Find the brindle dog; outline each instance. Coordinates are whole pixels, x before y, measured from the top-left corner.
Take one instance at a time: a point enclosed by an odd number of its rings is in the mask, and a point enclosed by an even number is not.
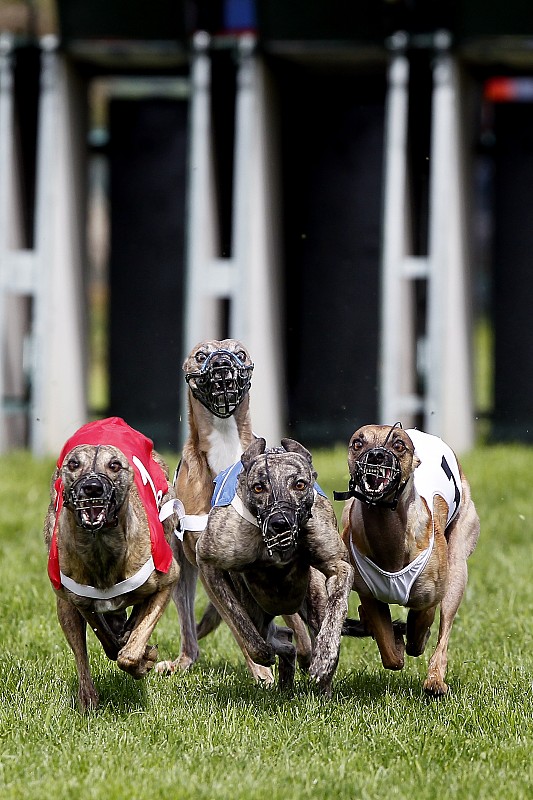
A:
[[[278,615],[302,614],[316,634],[309,673],[326,694],[330,694],[332,680],[338,661],[342,628],[348,609],[348,601],[353,575],[347,552],[338,532],[334,511],[329,501],[315,486],[316,473],[313,468],[311,454],[299,443],[290,439],[282,439],[282,448],[267,449],[265,439],[259,438],[241,455],[242,470],[238,477],[235,496],[229,505],[217,505],[221,494],[215,490],[214,505],[209,515],[207,527],[197,543],[197,560],[207,591],[237,640],[257,663],[269,666],[279,657],[279,687],[290,687],[294,680],[296,652],[287,629],[276,626],[273,619]],[[312,567],[325,579],[325,603],[320,592],[316,602],[308,602]]]
[[[197,627],[195,619],[195,598],[198,573],[196,561],[196,543],[206,524],[213,491],[213,480],[220,472],[237,461],[255,438],[251,423],[249,390],[254,366],[248,351],[240,341],[233,339],[203,341],[196,345],[185,359],[183,369],[188,388],[188,435],[174,482],[176,495],[183,503],[186,515],[181,524],[181,542],[176,536],[172,545],[175,557],[180,565],[180,576],[172,594],[178,613],[181,637],[180,655],[174,660],[158,662],[156,670],[163,674],[188,669],[199,657],[198,641],[218,626],[220,617],[215,607],[210,603]],[[300,662],[303,666],[310,661],[311,644],[306,628],[297,616],[286,621],[296,633]],[[269,685],[274,681],[270,668],[254,663],[247,652],[243,651],[248,668],[256,682]]]
[[[479,533],[479,520],[471,495],[469,485],[453,452],[440,438],[415,430],[404,431],[398,423],[393,425],[367,425],[357,430],[351,438],[348,453],[350,484],[348,493],[336,493],[336,499],[348,499],[343,512],[343,538],[348,548],[355,571],[354,588],[361,599],[360,616],[376,640],[384,668],[396,670],[404,668],[404,653],[417,657],[424,652],[436,611],[440,606],[440,623],[437,646],[430,660],[424,689],[430,696],[442,696],[449,690],[445,682],[448,643],[453,621],[463,596],[467,581],[467,559],[475,548]],[[390,602],[408,607],[405,643],[401,628],[392,628],[389,606]]]
[[[91,677],[86,640],[86,625],[90,626],[100,641],[107,656],[136,679],[141,678],[155,665],[158,648],[147,643],[170,599],[172,586],[178,578],[179,570],[169,545],[178,520],[173,510],[174,491],[167,483],[168,469],[160,456],[153,451],[150,459],[151,442],[117,418],[85,426],[67,442],[52,478],[50,503],[44,525],[44,538],[49,551],[49,574],[57,596],[57,613],[61,627],[74,654],[79,682],[78,700],[82,711],[98,706],[99,698]],[[124,433],[125,425],[127,439],[132,434],[138,435],[147,446],[132,462],[118,446],[104,443],[107,430],[120,427],[121,437]],[[159,509],[167,502],[168,516],[161,525],[159,519]],[[96,444],[84,444],[85,440],[103,442]],[[93,425],[97,425],[98,435],[93,435]],[[129,619],[125,610],[133,606]]]

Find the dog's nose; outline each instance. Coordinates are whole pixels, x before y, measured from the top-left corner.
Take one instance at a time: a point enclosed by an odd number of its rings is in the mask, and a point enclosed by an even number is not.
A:
[[[270,520],[269,527],[271,531],[275,534],[283,533],[290,530],[292,525],[294,524],[294,520],[286,515],[279,515],[274,517]]]
[[[89,478],[83,482],[82,486],[80,487],[82,492],[86,497],[91,498],[98,498],[103,496],[104,492],[104,486],[102,482],[98,477],[94,476]]]

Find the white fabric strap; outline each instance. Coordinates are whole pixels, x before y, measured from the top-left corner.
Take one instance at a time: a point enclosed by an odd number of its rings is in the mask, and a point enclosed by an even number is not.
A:
[[[207,524],[208,514],[204,514],[202,515],[185,515],[180,521],[182,530],[187,531],[203,531]]]
[[[162,505],[159,515],[160,522],[168,518],[173,514],[177,515],[179,519],[179,525],[174,531],[175,535],[182,542],[185,531],[202,531],[206,528],[208,514],[198,515],[186,515],[183,503],[178,499],[170,500]]]
[[[75,581],[60,571],[61,582],[63,586],[79,596],[93,599],[108,600],[135,590],[145,583],[155,569],[153,558],[151,555],[147,562],[132,576],[116,584],[108,589],[101,590],[93,586],[80,584]]]
[[[231,506],[235,509],[240,516],[255,526],[259,528],[258,522],[256,517],[252,515],[250,511],[246,508],[239,496],[235,494],[231,502]]]
[[[431,538],[427,549],[420,553],[409,565],[397,572],[388,572],[381,569],[367,557],[360,553],[355,546],[352,538],[350,538],[350,548],[355,562],[362,577],[375,598],[387,604],[392,603],[404,606],[408,603],[410,593],[412,586],[424,569],[431,555],[434,542],[434,530],[432,530]]]

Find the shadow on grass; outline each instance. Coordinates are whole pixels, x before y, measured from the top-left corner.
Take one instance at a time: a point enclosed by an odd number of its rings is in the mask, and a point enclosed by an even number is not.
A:
[[[147,694],[146,679],[136,680],[118,668],[114,664],[110,664],[110,668],[103,672],[93,671],[93,681],[99,696],[99,706],[95,713],[109,713],[116,717],[127,716],[136,711],[144,711],[147,706]],[[71,697],[71,704],[73,708],[79,711],[77,700],[78,692],[78,681],[76,676],[69,681],[69,689]]]
[[[362,704],[379,702],[386,694],[400,699],[436,702],[425,696],[419,676],[400,672],[374,671],[364,669],[334,677],[331,698],[326,697],[309,677],[298,669],[292,689],[280,689],[277,680],[277,673],[274,668],[275,682],[271,687],[262,687],[255,684],[244,665],[235,666],[221,659],[212,661],[204,660],[186,675],[181,676],[185,682],[198,691],[207,692],[211,701],[223,708],[229,704],[251,703],[260,710],[282,708],[288,704],[310,701],[317,704],[340,703],[355,700]]]

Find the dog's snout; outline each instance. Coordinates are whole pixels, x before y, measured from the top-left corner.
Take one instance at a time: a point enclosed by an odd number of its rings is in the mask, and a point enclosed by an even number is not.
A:
[[[290,529],[291,525],[289,520],[284,516],[279,515],[279,516],[271,520],[269,526],[272,531],[277,534],[282,533]]]
[[[89,498],[101,498],[104,494],[105,488],[101,480],[96,476],[91,476],[84,481],[80,486],[80,494]]]

